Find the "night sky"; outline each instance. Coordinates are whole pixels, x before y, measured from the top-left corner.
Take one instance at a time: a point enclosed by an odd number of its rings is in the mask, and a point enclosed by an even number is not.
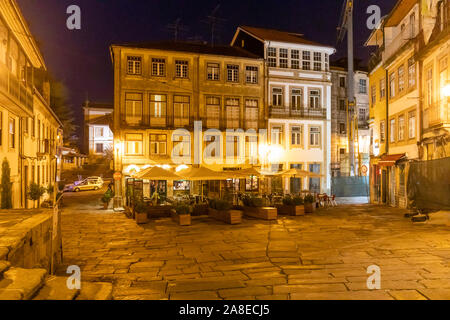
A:
[[[209,26],[203,22],[216,6],[221,3],[218,16],[226,20],[221,25],[217,42],[229,44],[238,25],[246,25],[284,30],[302,33],[309,39],[336,47],[339,52],[330,58],[333,60],[346,54],[346,43],[336,46],[336,28],[338,24],[343,0],[229,0],[223,1],[209,0],[49,0],[17,0],[34,36],[39,42],[48,68],[55,77],[65,83],[70,92],[70,102],[77,119],[77,125],[81,125],[82,115],[81,105],[88,93],[90,101],[113,102],[113,76],[111,60],[108,49],[110,44],[117,43],[173,39],[166,26],[179,18],[189,30],[182,35],[181,39],[202,39],[206,41],[210,39]],[[380,5],[382,16],[390,12],[397,0],[355,0],[355,56],[367,60],[368,54],[363,45],[371,31],[366,28],[366,8],[373,4]],[[66,28],[66,8],[73,3],[81,8],[81,30],[70,30]]]

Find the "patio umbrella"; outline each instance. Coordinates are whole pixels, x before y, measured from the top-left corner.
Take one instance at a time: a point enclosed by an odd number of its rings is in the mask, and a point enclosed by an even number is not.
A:
[[[197,168],[191,167],[193,168],[186,169],[179,172],[178,173],[179,176],[186,180],[198,181],[203,180],[224,180],[228,179],[222,174],[224,173],[216,171],[206,168],[207,167],[201,167]]]
[[[229,179],[233,178],[237,179],[241,178],[245,178],[253,176],[261,176],[261,173],[256,169],[252,167],[252,168],[245,169],[234,171],[228,171],[223,173],[223,174],[228,176]]]
[[[277,175],[289,176],[300,177],[311,177],[311,173],[312,175],[313,173],[303,170],[296,168],[291,168],[291,169],[278,173]]]
[[[148,168],[136,174],[136,178],[140,179],[153,180],[180,180],[181,178],[180,176],[176,174],[162,168],[156,166],[154,167]]]

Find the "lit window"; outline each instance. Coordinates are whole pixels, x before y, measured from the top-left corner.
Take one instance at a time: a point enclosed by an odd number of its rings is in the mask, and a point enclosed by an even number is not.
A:
[[[258,67],[252,66],[246,66],[246,83],[257,84],[258,82]]]
[[[206,124],[207,128],[219,128],[220,110],[220,98],[216,97],[207,97],[206,102]]]
[[[258,129],[258,100],[254,99],[246,99],[245,104],[245,125],[246,129]]]
[[[239,99],[232,98],[228,98],[227,100],[226,98],[226,125],[227,129],[235,129],[239,128],[239,116],[240,114]]]
[[[415,111],[411,111],[408,115],[408,135],[409,139],[415,138],[416,124],[416,120]]]
[[[400,141],[404,140],[405,126],[405,122],[403,114],[402,116],[399,116],[398,121],[398,140]]]
[[[380,141],[383,142],[385,141],[385,123],[386,122],[382,121],[380,123]]]
[[[396,119],[391,119],[390,122],[390,142],[395,142],[396,129],[395,120]]]
[[[153,155],[165,155],[166,153],[166,135],[164,134],[150,134],[150,154]]]
[[[143,149],[143,141],[142,134],[126,134],[125,137],[125,154],[128,155],[142,155]]]
[[[161,126],[165,126],[166,124],[166,116],[167,100],[166,95],[151,94],[150,97],[150,125]]]
[[[175,127],[180,127],[184,126],[189,125],[190,121],[189,122],[190,102],[190,97],[188,96],[174,96],[174,123]]]
[[[16,135],[15,128],[16,130],[15,121],[13,118],[9,118],[9,147],[11,148],[15,148],[15,139]]]
[[[134,93],[126,93],[126,99],[125,103],[126,107],[125,114],[125,120],[127,124],[132,125],[137,125],[141,123],[142,121],[142,94]]]
[[[400,66],[398,70],[398,85],[399,93],[403,91],[405,88],[405,83],[404,74],[405,76],[404,70],[404,66]]]

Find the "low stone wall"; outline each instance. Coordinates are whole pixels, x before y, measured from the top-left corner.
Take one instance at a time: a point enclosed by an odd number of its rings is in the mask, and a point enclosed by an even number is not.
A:
[[[53,209],[17,209],[13,210],[0,210],[0,260],[6,260],[10,262],[13,267],[30,268],[41,267],[50,271],[52,250],[52,241],[53,243],[55,259],[54,263],[57,264],[61,262],[61,255],[62,245],[60,227],[60,221],[57,225],[58,231],[56,239],[52,239],[53,221]]]

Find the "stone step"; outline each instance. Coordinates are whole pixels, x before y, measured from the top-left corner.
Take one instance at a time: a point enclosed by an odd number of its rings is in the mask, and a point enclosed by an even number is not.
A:
[[[10,262],[8,261],[2,260],[4,261],[0,261],[0,279],[4,278],[3,277],[3,273],[8,270],[10,266]]]
[[[75,289],[69,289],[67,286],[67,277],[53,276],[49,276],[46,280],[44,285],[33,299],[34,300],[74,300],[81,290]]]
[[[112,300],[112,284],[105,282],[81,282],[81,286],[80,293],[76,298],[76,300]]]
[[[15,268],[11,268],[3,273],[3,278],[0,282],[0,299],[28,300],[32,298],[40,289],[44,285],[46,273],[48,272],[44,269],[31,269]]]

